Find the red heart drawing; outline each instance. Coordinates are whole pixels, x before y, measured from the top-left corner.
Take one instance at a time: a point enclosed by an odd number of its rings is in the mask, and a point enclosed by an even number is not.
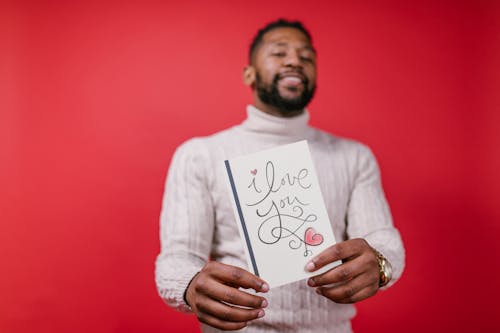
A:
[[[323,241],[323,236],[315,231],[314,228],[310,227],[306,229],[305,234],[305,243],[308,245],[315,246],[320,245]]]
[[[252,170],[250,172],[254,175],[258,174],[257,173],[257,169]]]

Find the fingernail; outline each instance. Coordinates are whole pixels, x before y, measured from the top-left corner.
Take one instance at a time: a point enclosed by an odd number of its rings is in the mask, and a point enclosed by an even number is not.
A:
[[[265,284],[262,284],[261,288],[261,292],[265,292],[269,291],[269,287],[267,283],[263,283]]]
[[[313,271],[315,268],[315,264],[311,261],[308,263],[307,263],[306,267],[305,267],[307,271]]]
[[[264,299],[261,304],[261,307],[264,308],[268,306],[268,303],[266,299]]]
[[[257,318],[260,318],[264,316],[265,314],[264,310],[260,310],[258,314]]]
[[[316,286],[315,285],[315,282],[312,278],[308,280],[308,285],[312,287]]]
[[[318,288],[314,291],[319,295],[322,295],[322,292],[320,288]]]

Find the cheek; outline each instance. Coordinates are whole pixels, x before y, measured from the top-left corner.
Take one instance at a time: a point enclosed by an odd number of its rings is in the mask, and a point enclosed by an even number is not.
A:
[[[316,77],[317,73],[316,72],[316,68],[310,68],[312,69],[308,69],[307,73],[307,77],[308,77],[310,82],[309,83],[311,86],[315,84],[316,82]]]
[[[265,84],[268,85],[272,83],[275,75],[274,72],[272,72],[268,69],[264,67],[265,68],[261,68],[261,69],[259,72],[260,81]]]
[[[277,73],[275,68],[277,68],[271,63],[266,63],[263,67],[262,75],[269,79],[275,78],[274,77],[276,73]]]
[[[259,74],[263,77],[265,76],[268,77],[273,77],[277,73],[280,65],[271,59],[267,59],[263,61],[262,60],[258,67],[261,69]]]

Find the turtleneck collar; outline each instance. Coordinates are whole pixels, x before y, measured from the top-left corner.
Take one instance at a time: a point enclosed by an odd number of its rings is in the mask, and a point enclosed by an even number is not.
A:
[[[247,118],[241,125],[243,129],[264,134],[271,134],[289,137],[303,137],[309,128],[308,123],[310,116],[308,111],[306,110],[299,115],[289,118],[273,116],[258,109],[252,105],[247,105]]]

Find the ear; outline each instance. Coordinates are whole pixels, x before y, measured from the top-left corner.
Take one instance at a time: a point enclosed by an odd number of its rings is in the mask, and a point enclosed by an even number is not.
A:
[[[245,84],[245,85],[249,86],[253,88],[255,81],[256,72],[254,67],[250,65],[247,65],[243,70],[243,80]]]

